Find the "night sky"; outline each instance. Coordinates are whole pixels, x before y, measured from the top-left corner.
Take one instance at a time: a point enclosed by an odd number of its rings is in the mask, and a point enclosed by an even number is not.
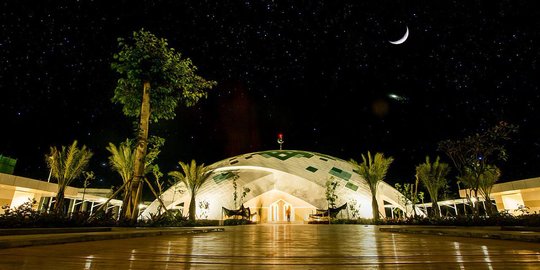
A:
[[[107,187],[122,181],[108,169],[106,145],[110,142],[117,144],[133,134],[133,119],[122,115],[121,105],[111,103],[117,75],[110,68],[113,54],[118,51],[117,38],[130,36],[132,32],[143,28],[169,40],[170,45],[191,59],[199,68],[199,75],[218,82],[207,98],[192,108],[179,107],[176,120],[162,121],[151,126],[151,133],[166,138],[166,143],[158,162],[165,173],[174,168],[177,161],[194,159],[209,164],[234,155],[277,148],[276,135],[282,131],[285,141],[284,148],[319,152],[346,159],[357,158],[368,150],[381,151],[396,159],[390,170],[388,182],[413,182],[414,166],[424,160],[425,155],[445,155],[436,150],[439,140],[460,137],[494,126],[499,120],[519,125],[519,132],[508,146],[510,159],[501,165],[504,181],[540,176],[540,93],[539,89],[540,11],[533,1],[371,1],[270,1],[266,0],[222,1],[83,1],[30,1],[8,0],[0,3],[0,153],[18,159],[15,174],[41,179],[49,175],[43,159],[50,145],[66,145],[77,139],[95,152],[91,167],[100,179],[92,185]],[[407,26],[411,33],[402,45],[389,44],[404,35]]]

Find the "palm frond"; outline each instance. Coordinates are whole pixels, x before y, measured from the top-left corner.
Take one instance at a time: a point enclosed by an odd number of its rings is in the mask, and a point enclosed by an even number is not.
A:
[[[113,170],[115,170],[121,177],[124,183],[125,183],[131,179],[133,175],[134,167],[135,150],[132,145],[130,140],[125,140],[127,141],[121,143],[119,147],[110,142],[109,145],[106,149],[112,154],[109,157],[109,164]]]
[[[178,182],[183,182],[186,188],[192,192],[197,192],[208,179],[212,171],[204,164],[197,165],[196,161],[194,159],[188,164],[181,161],[179,163],[181,171],[172,171],[168,174]]]
[[[93,154],[92,152],[83,145],[80,149],[77,146],[77,141],[75,141],[68,147],[62,146],[60,151],[57,147],[51,147],[49,155],[46,155],[45,162],[46,160],[47,165],[51,170],[51,176],[57,180],[58,186],[58,191],[56,196],[57,200],[55,207],[56,210],[61,210],[65,187],[66,188],[74,180],[81,176],[88,164]]]
[[[416,176],[423,184],[426,188],[430,194],[432,200],[437,200],[440,189],[447,185],[447,181],[446,177],[450,170],[449,165],[446,163],[440,162],[440,158],[438,156],[435,161],[431,162],[429,157],[426,157],[425,162],[421,164],[416,167]],[[461,180],[466,181],[466,178]]]
[[[362,163],[359,163],[352,158],[349,162],[353,167],[358,174],[364,179],[366,183],[369,187],[372,192],[376,192],[378,183],[384,180],[387,174],[388,170],[390,166],[393,161],[392,157],[385,158],[383,153],[376,153],[374,156],[368,151],[366,155],[362,154]]]

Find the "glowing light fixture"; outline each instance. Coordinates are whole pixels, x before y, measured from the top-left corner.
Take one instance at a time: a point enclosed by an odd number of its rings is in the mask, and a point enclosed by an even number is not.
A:
[[[278,149],[281,150],[282,150],[282,146],[284,142],[283,138],[283,134],[281,132],[280,134],[279,132],[277,141],[278,143],[280,148]]]

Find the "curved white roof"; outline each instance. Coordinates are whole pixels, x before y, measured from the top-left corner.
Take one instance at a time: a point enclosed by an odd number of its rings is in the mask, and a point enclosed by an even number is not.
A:
[[[209,166],[214,170],[207,182],[201,187],[196,197],[197,201],[205,201],[209,203],[208,217],[212,219],[221,219],[221,207],[234,209],[232,180],[235,173],[239,176],[237,182],[240,195],[242,187],[247,187],[251,190],[245,198],[245,202],[271,191],[279,191],[298,199],[313,207],[323,209],[328,207],[325,195],[326,188],[325,183],[333,178],[339,183],[336,193],[338,196],[337,205],[354,200],[360,203],[360,212],[362,217],[371,217],[371,194],[367,185],[361,177],[356,173],[348,162],[338,158],[314,152],[291,150],[270,150],[240,155],[217,162]],[[384,201],[404,210],[400,202],[399,192],[385,182],[380,182],[377,197],[381,212],[384,216]],[[179,183],[163,193],[162,198],[168,209],[183,202],[187,206],[189,202],[189,192],[183,192],[183,184]],[[157,211],[158,203],[156,199],[143,213],[143,218]]]

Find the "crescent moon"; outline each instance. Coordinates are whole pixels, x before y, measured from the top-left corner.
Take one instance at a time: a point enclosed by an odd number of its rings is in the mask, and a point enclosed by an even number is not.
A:
[[[404,43],[407,39],[409,35],[409,30],[407,26],[406,27],[406,31],[403,37],[398,40],[394,41],[388,41],[392,44],[397,45]]]

